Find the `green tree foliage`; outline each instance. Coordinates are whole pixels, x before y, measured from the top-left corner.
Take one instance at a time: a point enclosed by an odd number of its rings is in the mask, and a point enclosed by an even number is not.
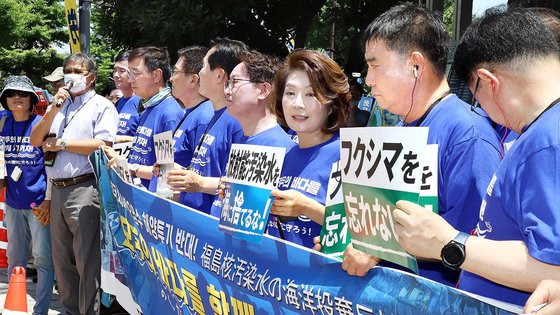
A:
[[[448,33],[451,37],[453,34],[453,23],[454,5],[454,1],[452,0],[445,0],[444,5],[443,19]]]
[[[119,45],[118,41],[113,40],[104,36],[99,30],[100,21],[101,19],[99,10],[94,10],[92,13],[92,27],[90,51],[91,55],[95,58],[98,64],[98,72],[96,84],[96,90],[100,95],[107,86],[111,84],[113,64],[114,64],[114,59],[119,52],[125,49],[125,48]]]
[[[358,40],[360,32],[378,15],[400,1],[342,0],[231,0],[217,1],[183,0],[156,1],[138,0],[121,1],[117,0],[104,0],[96,2],[94,8],[99,19],[99,25],[97,29],[104,38],[111,39],[114,44],[129,48],[147,45],[151,45],[167,47],[173,57],[179,48],[192,44],[206,45],[215,37],[227,37],[244,41],[251,47],[260,51],[282,56],[287,55],[289,48],[301,48],[305,47],[329,49],[332,23],[335,22],[335,42],[334,57],[343,66],[360,71],[363,67],[363,57]]]
[[[335,60],[344,67],[347,74],[354,72],[362,72],[365,64],[363,57],[363,52],[360,45],[360,34],[376,17],[387,10],[394,5],[403,1],[382,1],[360,0],[329,0],[317,15],[314,17],[309,36],[306,46],[312,48],[325,48],[330,50],[332,33],[332,26],[334,22],[334,46],[333,55]],[[407,2],[421,2],[417,0],[410,0]]]
[[[327,0],[252,0],[194,1],[182,0],[158,1],[132,0],[128,1],[104,0],[96,3],[95,8],[99,13],[99,33],[126,47],[136,47],[144,45],[166,46],[173,56],[179,48],[192,44],[206,45],[215,37],[227,37],[244,41],[252,48],[282,56],[288,53],[287,44],[293,41],[294,47],[304,47],[309,29],[314,17],[325,4]]]
[[[51,47],[53,43],[61,44],[67,40],[67,34],[64,29],[65,23],[63,4],[55,0],[0,0],[0,21],[2,21],[2,30],[0,34],[0,80],[4,80],[9,74],[26,74],[37,85],[42,85],[41,77],[51,72],[55,68],[62,64],[62,57]]]

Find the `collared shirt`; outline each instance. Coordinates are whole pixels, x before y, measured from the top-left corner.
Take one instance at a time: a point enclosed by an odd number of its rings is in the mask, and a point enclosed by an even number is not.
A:
[[[57,113],[51,126],[50,132],[56,134],[58,138],[66,140],[76,140],[99,139],[105,141],[114,142],[116,136],[119,117],[113,104],[105,98],[96,94],[93,90],[76,97],[73,102],[70,98],[66,101],[64,108]],[[55,163],[52,167],[46,167],[48,177],[53,179],[70,178],[86,174],[93,172],[87,156],[66,151],[58,151]]]

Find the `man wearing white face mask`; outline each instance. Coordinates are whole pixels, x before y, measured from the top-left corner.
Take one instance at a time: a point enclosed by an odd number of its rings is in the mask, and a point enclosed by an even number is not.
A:
[[[99,199],[94,175],[87,156],[102,145],[111,145],[115,140],[118,122],[118,116],[114,105],[108,100],[96,93],[93,88],[97,73],[97,65],[93,58],[84,54],[72,54],[63,63],[65,87],[59,89],[45,115],[33,128],[30,139],[32,145],[37,147],[42,146],[45,153],[46,172],[52,184],[51,207],[51,235],[54,266],[58,283],[61,302],[68,314],[94,314],[99,312],[98,293],[100,282],[100,274]],[[48,155],[55,155],[50,164],[47,163]]]

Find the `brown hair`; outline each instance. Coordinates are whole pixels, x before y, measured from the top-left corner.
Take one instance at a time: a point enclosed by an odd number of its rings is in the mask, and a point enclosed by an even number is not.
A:
[[[330,106],[332,111],[328,117],[325,125],[321,130],[326,133],[333,133],[345,126],[349,113],[351,96],[349,92],[348,78],[337,63],[328,57],[314,50],[296,50],[289,54],[281,67],[275,76],[273,96],[273,110],[280,124],[286,125],[286,122],[282,106],[282,101],[287,78],[292,73],[296,71],[302,71],[306,73],[308,77],[315,95],[318,100],[321,104]]]
[[[275,77],[275,75],[281,64],[281,61],[276,57],[264,54],[254,50],[249,51],[243,51],[240,56],[240,62],[245,64],[250,81],[251,80],[255,82],[266,82],[272,85]]]

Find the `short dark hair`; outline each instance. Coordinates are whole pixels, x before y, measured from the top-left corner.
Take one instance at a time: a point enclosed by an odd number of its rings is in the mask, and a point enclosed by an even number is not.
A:
[[[205,56],[209,49],[207,47],[197,46],[190,46],[183,48],[178,51],[178,58],[183,57],[184,61],[182,71],[189,73],[193,73],[198,74],[203,66],[203,60]]]
[[[70,55],[63,61],[63,70],[66,69],[67,64],[71,62],[83,65],[85,64],[87,68],[87,69],[90,73],[97,74],[98,68],[97,63],[93,57],[87,54],[79,53],[75,53]]]
[[[290,74],[296,71],[302,71],[307,74],[316,98],[323,104],[330,104],[332,111],[322,129],[325,133],[333,133],[345,126],[349,113],[351,96],[349,92],[348,78],[337,63],[328,57],[314,50],[296,50],[289,54],[283,64],[277,72],[273,86],[273,110],[278,120],[282,125],[286,125],[285,117],[283,112],[282,103],[283,96],[287,79]]]
[[[119,52],[115,58],[114,62],[117,63],[115,62],[127,61],[129,56],[131,52],[131,50],[127,50]]]
[[[556,37],[557,40],[560,44],[560,13],[557,11],[549,8],[539,7],[529,7],[531,8],[526,8],[527,10],[538,17],[550,30]]]
[[[139,57],[143,58],[145,66],[151,71],[154,71],[158,69],[162,70],[164,84],[169,80],[171,71],[170,66],[169,55],[167,49],[150,46],[148,47],[140,47],[132,50],[128,58],[129,62]]]
[[[222,68],[226,73],[229,76],[231,72],[240,61],[240,55],[242,51],[248,50],[248,46],[241,41],[233,40],[226,38],[216,38],[211,42],[210,47],[215,49],[212,54],[208,58],[208,63],[211,70],[218,68]]]
[[[250,81],[251,80],[255,82],[267,82],[273,85],[274,78],[277,71],[282,63],[282,62],[279,58],[264,54],[254,50],[250,51],[245,51],[241,53],[240,60],[241,63],[245,64]]]
[[[459,77],[466,82],[472,82],[471,77],[475,69],[481,66],[503,65],[520,60],[533,60],[559,54],[559,45],[555,37],[541,20],[527,10],[519,9],[512,9],[508,10],[503,6],[487,9],[483,17],[469,25],[456,49],[454,60],[454,69]]]
[[[446,68],[449,51],[449,36],[446,30],[441,15],[422,6],[411,3],[404,3],[392,7],[374,20],[366,29],[362,34],[361,43],[363,51],[370,41],[383,40],[389,49],[404,54],[417,50],[425,54],[439,76],[444,77]]]

